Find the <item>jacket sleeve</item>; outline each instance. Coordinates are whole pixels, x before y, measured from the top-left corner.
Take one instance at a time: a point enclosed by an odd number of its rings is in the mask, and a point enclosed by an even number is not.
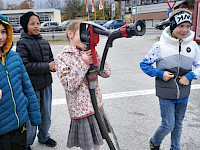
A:
[[[54,61],[53,54],[51,48],[51,47],[48,43],[49,47],[49,62],[50,62]]]
[[[192,81],[194,79],[198,79],[200,75],[200,50],[198,45],[196,43],[196,52],[195,57],[193,61],[193,64],[195,68],[193,71],[191,71],[185,75],[189,81]]]
[[[30,54],[26,45],[23,41],[18,41],[17,44],[16,51],[21,57],[26,68],[28,73],[31,74],[40,74],[49,73],[49,63],[47,62],[40,62],[30,61],[29,56]]]
[[[26,97],[27,97],[28,103],[28,107],[29,117],[32,125],[35,126],[40,125],[41,123],[41,116],[40,112],[39,105],[38,101],[33,88],[30,80],[22,61],[20,57],[21,62],[22,76],[22,83],[23,91]]]
[[[140,64],[140,68],[141,68],[143,72],[152,77],[158,77],[162,79],[163,79],[163,75],[164,71],[161,71],[157,69],[152,66],[154,62],[159,61],[160,59],[160,55],[159,42],[158,42],[156,43],[155,43],[151,49]]]
[[[76,64],[78,65],[72,65],[75,64],[71,62],[76,61],[69,58],[71,57],[64,56],[60,56],[65,54],[60,54],[62,55],[58,55],[55,61],[56,72],[59,79],[65,89],[66,90],[72,92],[76,91],[80,86],[86,79],[85,75],[86,75],[90,66],[84,62],[81,58],[78,58],[79,63]]]

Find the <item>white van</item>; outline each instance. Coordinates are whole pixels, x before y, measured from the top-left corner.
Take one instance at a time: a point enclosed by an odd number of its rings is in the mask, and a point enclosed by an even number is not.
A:
[[[41,28],[40,31],[43,32],[50,31],[54,31],[55,29],[59,24],[58,22],[52,21],[49,21],[41,23],[40,28]]]

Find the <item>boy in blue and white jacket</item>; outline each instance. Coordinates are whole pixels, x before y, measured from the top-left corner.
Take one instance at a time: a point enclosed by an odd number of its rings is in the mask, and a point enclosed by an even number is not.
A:
[[[189,96],[190,92],[191,82],[193,79],[197,79],[200,75],[200,52],[199,47],[195,41],[193,41],[194,36],[194,32],[190,30],[192,23],[192,13],[186,9],[182,8],[175,10],[171,13],[169,18],[171,23],[169,27],[165,28],[162,34],[159,42],[156,42],[140,64],[140,66],[144,73],[152,77],[156,77],[156,94],[159,98],[160,107],[162,120],[161,124],[153,136],[150,140],[150,150],[159,150],[160,145],[165,136],[171,132],[171,150],[180,150],[180,141],[182,129],[182,124],[185,114],[187,106]],[[151,65],[156,61],[156,69]],[[195,68],[192,72],[192,66],[195,66]]]

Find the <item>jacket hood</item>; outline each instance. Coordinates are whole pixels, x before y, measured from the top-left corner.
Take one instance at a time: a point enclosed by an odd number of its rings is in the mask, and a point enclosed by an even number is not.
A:
[[[162,33],[160,39],[160,41],[173,43],[177,43],[179,40],[180,39],[176,39],[171,36],[168,31],[171,29],[169,29],[170,27],[169,26],[165,28]],[[190,31],[186,37],[187,38],[183,39],[184,44],[186,41],[186,43],[189,42],[193,41],[194,37],[194,35],[195,35],[193,31],[190,30]]]
[[[7,37],[5,45],[3,46],[2,61],[4,65],[5,59],[5,57],[6,55],[12,47],[13,43],[13,30],[12,25],[11,27],[9,20],[8,22],[7,18],[5,18],[1,13],[0,16],[0,20],[5,24],[7,24],[7,29],[6,27],[7,33]]]

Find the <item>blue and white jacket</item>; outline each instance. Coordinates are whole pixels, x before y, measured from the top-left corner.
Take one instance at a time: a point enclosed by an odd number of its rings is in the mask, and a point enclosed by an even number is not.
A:
[[[200,75],[200,52],[199,47],[195,41],[193,41],[194,36],[194,32],[190,31],[187,37],[182,40],[173,38],[170,34],[168,26],[163,32],[161,36],[160,41],[155,43],[148,54],[147,54],[143,60],[140,64],[141,69],[147,74],[152,77],[156,77],[156,95],[161,98],[168,99],[178,100],[183,99],[187,99],[190,93],[191,80],[198,79]],[[179,76],[184,76],[182,75],[186,76],[190,83],[189,85],[185,86],[180,85],[178,81],[179,81]],[[163,81],[163,74],[166,70],[174,74],[174,77],[167,81]],[[156,61],[156,69],[151,65]],[[192,72],[192,66],[196,67]]]
[[[0,60],[0,88],[2,91],[2,97],[0,100],[0,135],[3,135],[12,131],[20,127],[25,123],[29,117],[32,125],[41,125],[41,116],[38,101],[34,91],[28,75],[21,58],[17,53],[11,50],[12,47],[13,31],[12,27],[9,22],[5,17],[0,14],[0,19],[3,23],[7,24],[6,31],[7,29],[7,36],[6,43],[3,47],[2,60]]]

